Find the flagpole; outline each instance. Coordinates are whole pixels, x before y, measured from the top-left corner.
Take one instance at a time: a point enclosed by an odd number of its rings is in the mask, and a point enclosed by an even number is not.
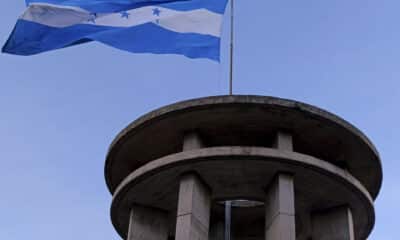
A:
[[[230,64],[229,83],[229,95],[232,95],[233,93],[233,56],[234,44],[233,46],[234,38],[234,0],[230,0],[230,13],[231,17],[230,22]]]
[[[224,236],[224,240],[231,240],[231,214],[232,202],[230,201],[225,201],[225,227]]]

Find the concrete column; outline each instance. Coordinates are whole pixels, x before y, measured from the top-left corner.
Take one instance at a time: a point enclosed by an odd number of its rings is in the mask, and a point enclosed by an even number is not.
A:
[[[293,144],[292,135],[286,132],[282,131],[278,131],[276,134],[275,142],[274,143],[274,147],[280,150],[291,151],[293,151]]]
[[[187,132],[189,133],[185,133],[183,141],[183,151],[198,149],[202,148],[204,146],[202,141],[198,133],[194,132]]]
[[[208,240],[209,227],[211,202],[210,191],[208,188],[194,172],[189,174],[186,174],[181,177],[180,184],[177,215],[176,231],[175,240]]]
[[[265,223],[265,240],[296,240],[295,223],[295,207],[294,184],[293,176],[292,175],[280,173],[275,178],[267,190],[266,206]]]
[[[346,206],[334,208],[312,214],[312,240],[355,240],[354,233],[353,219],[351,209]]]
[[[127,240],[168,240],[168,214],[165,212],[157,209],[145,207],[144,206],[134,205],[131,210],[130,216],[130,220]]]

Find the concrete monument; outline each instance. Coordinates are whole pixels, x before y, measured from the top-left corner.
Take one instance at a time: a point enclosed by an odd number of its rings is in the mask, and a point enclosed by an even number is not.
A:
[[[270,97],[233,95],[202,98],[176,103],[151,112],[134,121],[119,134],[110,146],[105,165],[105,176],[108,187],[113,196],[111,211],[112,223],[122,238],[130,240],[224,240],[225,202],[231,202],[231,240],[365,240],[373,229],[375,219],[373,202],[380,190],[382,179],[382,168],[378,153],[366,136],[356,128],[339,117],[313,106],[294,101]]]

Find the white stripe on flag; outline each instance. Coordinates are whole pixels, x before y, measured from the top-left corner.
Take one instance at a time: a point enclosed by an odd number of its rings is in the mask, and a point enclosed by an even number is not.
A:
[[[187,11],[180,11],[154,6],[149,6],[133,9],[125,12],[105,14],[103,13],[95,15],[83,9],[76,7],[63,6],[51,4],[37,3],[30,4],[28,8],[20,18],[24,20],[33,22],[52,27],[61,28],[79,24],[86,24],[99,26],[118,27],[131,27],[152,22],[164,28],[175,32],[184,33],[196,33],[210,35],[220,37],[221,31],[222,15],[205,9],[199,9]]]

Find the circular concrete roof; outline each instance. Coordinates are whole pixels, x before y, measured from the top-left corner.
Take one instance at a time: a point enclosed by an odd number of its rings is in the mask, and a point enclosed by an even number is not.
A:
[[[294,151],[321,159],[348,171],[362,183],[374,198],[377,196],[382,182],[382,168],[378,153],[373,145],[365,135],[352,125],[339,117],[316,107],[295,101],[271,97],[257,96],[234,95],[232,96],[218,96],[195,99],[181,102],[166,106],[149,113],[134,121],[119,134],[111,145],[106,159],[105,170],[105,176],[110,192],[113,193],[122,180],[135,170],[149,162],[167,155],[182,151],[183,136],[185,132],[192,131],[199,133],[207,147],[230,146],[240,146],[271,147],[277,130],[289,131],[293,134]]]

